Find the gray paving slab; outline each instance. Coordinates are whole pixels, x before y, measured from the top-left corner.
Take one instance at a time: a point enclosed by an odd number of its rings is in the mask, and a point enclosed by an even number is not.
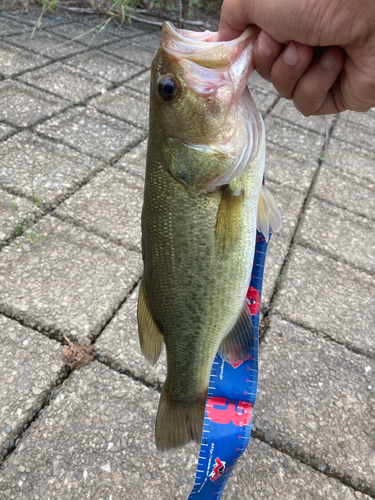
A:
[[[265,176],[266,180],[270,180],[305,193],[309,190],[313,177],[318,167],[318,162],[317,157],[307,156],[303,153],[299,153],[282,146],[268,142],[266,146],[266,157]],[[272,134],[272,128],[269,133]]]
[[[41,334],[23,326],[16,322],[0,314],[0,377],[1,381],[0,404],[0,460],[2,460],[8,451],[15,445],[15,441],[21,433],[44,405],[47,397],[52,388],[62,381],[67,372],[62,359],[62,346],[57,342],[47,338]]]
[[[95,23],[87,25],[81,22],[72,22],[63,24],[58,26],[54,26],[49,29],[52,33],[63,36],[67,39],[71,40],[91,48],[94,47],[98,47],[118,41],[118,37],[110,33],[105,29],[101,29],[105,23],[104,19],[99,20]]]
[[[4,140],[5,138],[16,131],[16,129],[15,128],[8,125],[0,122],[0,141]]]
[[[341,209],[316,199],[312,198],[308,204],[304,213],[303,219],[298,231],[296,238],[297,242],[306,244],[314,248],[322,250],[335,258],[336,258],[375,274],[375,223],[358,216],[352,214],[346,210]]]
[[[145,131],[110,116],[105,115],[93,109],[89,109],[86,107],[77,107],[66,112],[38,126],[37,131],[42,133],[46,136],[55,139],[61,140],[65,143],[83,152],[107,161],[115,159],[121,155],[145,136]]]
[[[61,62],[55,62],[55,63],[25,74],[19,78],[23,81],[42,89],[57,95],[74,103],[79,103],[85,100],[89,97],[99,94],[112,84],[107,81],[90,75],[86,73],[78,72],[73,68]]]
[[[34,189],[35,194],[46,208],[53,208],[70,194],[76,191],[79,187],[104,166],[100,161],[89,157],[62,144],[57,144],[37,136],[27,130],[10,138],[4,142],[0,143],[0,185],[21,196],[32,198]]]
[[[145,139],[138,145],[119,159],[115,164],[116,168],[122,169],[133,174],[139,175],[143,177],[145,176],[146,159],[148,139]]]
[[[156,28],[154,31],[146,33],[142,35],[137,37],[137,43],[138,43],[156,51],[157,51],[160,45],[161,39],[162,34],[161,29]]]
[[[130,378],[113,371],[98,362],[93,362],[72,374],[51,403],[31,426],[21,443],[5,463],[0,473],[0,495],[10,499],[53,499],[70,500],[112,498],[112,500],[150,498],[157,500],[172,498],[186,499],[192,486],[199,450],[198,445],[190,444],[181,450],[165,453],[157,453],[154,442],[154,425],[159,396],[157,392]]]
[[[306,162],[314,161],[321,153],[325,140],[325,138],[321,135],[301,127],[285,121],[271,114],[265,119],[266,135],[266,143],[285,147],[286,148],[293,152],[304,154]]]
[[[373,334],[375,327],[375,320],[373,312],[375,289],[373,276],[301,246],[296,245],[291,253],[286,272],[282,280],[273,305],[273,310],[288,320],[320,332],[358,352],[362,352],[369,356],[375,357],[375,340]]]
[[[39,91],[19,82],[7,80],[0,83],[0,120],[3,120],[9,124],[18,127],[26,127],[35,123],[44,118],[46,118],[66,107],[67,103],[58,98]]]
[[[357,177],[361,177],[368,179],[372,182],[375,182],[375,153],[365,149],[337,139],[331,138],[329,144],[325,161],[325,166],[329,166],[332,172],[337,170],[337,174],[342,170]]]
[[[143,202],[143,188],[144,182],[142,178],[114,168],[109,167],[97,175],[77,192],[58,207],[55,212],[59,217],[77,224],[96,234],[137,251],[141,251],[141,214]]]
[[[25,23],[19,23],[15,21],[5,18],[1,18],[0,16],[0,37],[7,37],[11,35],[23,33],[28,32],[30,37],[30,35],[32,31],[32,28],[28,25],[23,24]]]
[[[271,115],[285,120],[291,122],[304,128],[312,130],[316,132],[325,136],[327,126],[329,130],[331,120],[330,117],[320,116],[314,116],[306,117],[299,112],[294,106],[293,102],[284,98],[281,98],[273,109]]]
[[[323,163],[313,190],[313,195],[322,200],[326,201],[355,213],[374,220],[375,218],[375,183],[354,175],[353,173],[341,172],[331,168]]]
[[[95,343],[95,354],[98,360],[103,362],[119,372],[130,374],[134,378],[145,381],[149,385],[160,388],[164,382],[167,374],[166,354],[164,347],[156,366],[151,366],[142,354],[139,343],[137,320],[137,306],[139,290],[139,285],[128,298],[112,320],[103,331]]]
[[[353,143],[357,146],[360,146],[375,152],[375,143],[374,139],[375,129],[375,112],[372,110],[366,113],[357,113],[353,112],[349,113],[344,113],[339,115],[335,126],[333,130],[333,137]]]
[[[148,97],[140,93],[133,91],[128,88],[122,86],[114,90],[109,91],[98,97],[92,100],[90,104],[102,111],[120,118],[125,119],[131,123],[148,130],[149,102]]]
[[[289,456],[274,449],[267,444],[251,437],[250,444],[234,470],[229,480],[222,496],[222,500],[240,500],[247,499],[258,500],[262,499],[267,500],[314,500],[318,499],[331,500],[370,500],[370,497],[348,487],[336,480],[328,477],[293,459]]]
[[[256,70],[255,69],[250,76],[248,84],[250,91],[251,91],[254,86],[261,88],[261,89],[276,93],[278,96],[278,93],[272,83],[267,81],[262,78]]]
[[[25,71],[40,67],[50,61],[48,58],[31,53],[2,41],[0,45],[0,77],[7,78],[14,76]]]
[[[31,201],[8,193],[0,188],[0,244],[12,237],[15,236],[16,232],[30,227],[36,215],[41,215],[40,210]]]
[[[27,8],[20,8],[12,10],[8,9],[3,10],[1,14],[2,17],[8,18],[32,27],[32,29],[43,29],[52,26],[62,24],[68,21],[69,18],[65,16],[65,12],[59,12],[58,16],[51,14],[45,13],[41,16],[41,9],[37,7],[34,7],[28,4]]]
[[[375,491],[375,437],[372,431],[375,424],[375,396],[374,381],[375,361],[352,352],[346,348],[278,318],[271,318],[271,323],[263,342],[260,354],[260,375],[256,406],[254,408],[254,430],[268,442],[299,457],[303,456],[305,461],[321,471],[333,473],[356,488],[368,491]]]
[[[263,116],[270,111],[279,98],[276,93],[267,91],[258,87],[254,86],[253,88],[250,88],[250,91],[258,110]]]
[[[46,238],[33,245],[23,240],[17,249],[17,241],[3,249],[0,254],[0,311],[16,319],[22,320],[24,324],[41,329],[51,337],[61,340],[64,334],[74,341],[87,344],[97,335],[109,320],[138,280],[141,273],[141,257],[139,253],[130,251],[49,215],[39,221],[33,228]]]
[[[150,79],[151,75],[149,70],[147,70],[147,71],[132,79],[125,83],[125,86],[142,93],[148,96],[150,93]]]
[[[7,37],[7,41],[22,48],[24,48],[46,57],[56,59],[85,50],[85,49],[81,44],[68,41],[64,38],[45,31],[37,31],[30,40],[30,33]]]
[[[92,50],[65,60],[65,63],[74,67],[79,72],[87,72],[114,83],[119,83],[130,78],[138,73],[140,69],[138,65],[108,54],[104,55],[102,51]]]
[[[133,38],[108,45],[102,48],[102,52],[116,55],[126,60],[131,61],[137,64],[146,68],[150,68],[153,59],[154,59],[157,50],[149,47],[146,47],[138,43],[138,37]]]

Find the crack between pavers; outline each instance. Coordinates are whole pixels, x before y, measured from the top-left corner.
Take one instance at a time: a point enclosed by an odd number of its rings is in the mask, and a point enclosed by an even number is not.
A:
[[[324,131],[324,133],[317,132],[316,130],[303,126],[285,118],[281,117],[277,115],[272,115],[271,118],[273,118],[282,123],[286,123],[291,126],[298,128],[306,132],[310,132],[315,134],[316,135],[321,137],[322,136],[326,137],[326,131]],[[330,130],[329,134],[331,134],[331,130],[332,130],[334,125],[332,124],[330,128]],[[266,141],[269,142],[273,144],[276,144],[269,140]],[[338,118],[334,118],[334,122],[336,123],[337,119]],[[324,146],[323,148],[323,153],[324,151]],[[290,148],[286,148],[289,149],[294,150]],[[278,145],[280,146],[280,144],[277,144]],[[330,135],[329,138],[331,137]]]
[[[330,201],[314,193],[312,197],[329,205],[333,207],[338,208],[363,219],[368,221],[375,222],[375,219],[358,212],[353,211],[342,205],[337,204]]]
[[[329,464],[311,454],[309,455],[305,452],[298,452],[294,443],[283,444],[281,440],[276,438],[272,440],[267,439],[265,431],[256,430],[253,428],[251,432],[251,436],[265,443],[274,449],[287,455],[293,459],[303,464],[324,475],[335,479],[344,485],[355,491],[363,493],[375,499],[375,489],[370,486],[366,485],[364,481],[357,477],[351,477],[348,473],[341,472]]]
[[[267,120],[266,119],[270,114],[273,110],[279,101],[280,101],[281,97],[280,95],[275,95],[275,98],[273,102],[272,103],[262,115],[263,120]]]

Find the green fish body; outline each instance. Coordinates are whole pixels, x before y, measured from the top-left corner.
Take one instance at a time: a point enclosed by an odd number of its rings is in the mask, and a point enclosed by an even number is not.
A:
[[[251,39],[248,34],[232,42],[217,43],[208,41],[213,35],[206,31],[206,39],[195,39],[204,35],[177,30],[165,22],[161,46],[152,64],[150,111],[150,126],[142,223],[142,242],[144,271],[138,307],[138,320],[141,348],[147,359],[155,363],[165,342],[167,355],[167,378],[162,392],[156,424],[156,444],[159,449],[174,448],[192,440],[200,442],[211,366],[217,352],[230,363],[244,358],[252,346],[252,322],[246,298],[252,268],[257,224],[263,224],[265,233],[271,221],[276,230],[278,213],[270,196],[262,187],[265,152],[264,126],[245,84],[251,70]],[[258,210],[258,202],[261,197],[264,205],[260,216]]]

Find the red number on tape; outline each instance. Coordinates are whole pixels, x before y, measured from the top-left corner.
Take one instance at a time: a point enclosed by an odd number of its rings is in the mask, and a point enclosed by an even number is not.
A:
[[[231,422],[237,426],[245,426],[250,422],[252,414],[252,406],[249,402],[241,401],[237,403],[231,403],[225,398],[209,398],[207,402],[207,412],[208,416],[214,423],[227,424]]]

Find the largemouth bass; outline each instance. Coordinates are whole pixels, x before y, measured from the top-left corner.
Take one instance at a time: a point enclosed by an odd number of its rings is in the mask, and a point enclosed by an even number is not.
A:
[[[181,446],[192,439],[200,443],[211,367],[218,350],[223,359],[232,362],[244,359],[251,348],[253,337],[252,321],[246,298],[252,268],[257,225],[267,238],[271,227],[276,231],[282,224],[273,197],[262,187],[265,153],[264,125],[247,88],[247,81],[252,70],[252,43],[256,34],[250,27],[238,39],[228,42],[214,42],[215,32],[198,33],[177,29],[167,22],[163,26],[161,45],[152,64],[150,99],[150,124],[142,222],[142,242],[144,270],[138,305],[138,326],[142,352],[152,364],[156,363],[165,342],[167,357],[167,376],[161,395],[155,428],[156,446],[161,450]]]

